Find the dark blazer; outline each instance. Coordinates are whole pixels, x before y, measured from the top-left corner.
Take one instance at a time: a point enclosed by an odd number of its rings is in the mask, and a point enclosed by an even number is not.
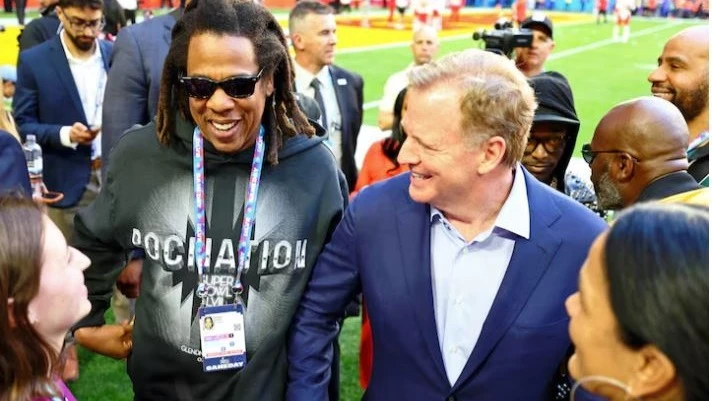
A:
[[[130,128],[137,124],[144,125],[150,122],[156,114],[163,64],[171,43],[171,31],[176,22],[176,18],[180,16],[179,11],[175,11],[123,29],[118,34],[113,50],[103,106],[102,131],[102,173],[105,175],[112,148],[123,134]]]
[[[29,178],[26,161],[22,147],[16,139],[8,132],[0,130],[0,193],[19,192],[26,196],[31,197],[32,193]]]
[[[342,153],[341,168],[347,180],[350,192],[354,189],[358,174],[358,170],[354,158],[358,136],[363,120],[363,91],[364,83],[363,78],[359,75],[334,65],[329,67],[338,103],[341,116],[342,148]]]
[[[42,13],[42,17],[31,20],[21,32],[18,38],[20,52],[45,42],[58,34],[60,22],[55,10],[56,5],[51,5]]]
[[[21,137],[25,140],[27,135],[34,134],[43,151],[43,179],[49,191],[64,193],[64,198],[52,207],[65,208],[77,205],[90,178],[91,166],[91,145],[78,145],[76,150],[62,145],[59,133],[61,128],[79,122],[88,125],[74,80],[60,40],[60,35],[55,37],[20,54],[16,87],[13,103],[15,110],[15,117]],[[101,55],[106,69],[111,51],[111,42],[99,41]]]
[[[286,400],[318,401],[324,399],[324,387],[330,359],[330,342],[338,330],[334,322],[354,295],[361,290],[368,303],[374,343],[373,372],[363,400],[472,400],[543,401],[548,399],[553,378],[570,345],[564,300],[577,290],[578,272],[595,237],[606,228],[605,222],[577,202],[540,183],[524,171],[530,210],[530,239],[517,237],[511,260],[475,347],[457,382],[452,387],[447,378],[439,346],[432,292],[430,238],[430,205],[414,202],[408,194],[409,173],[369,186],[356,196],[319,259],[295,317],[288,345],[289,377]]]

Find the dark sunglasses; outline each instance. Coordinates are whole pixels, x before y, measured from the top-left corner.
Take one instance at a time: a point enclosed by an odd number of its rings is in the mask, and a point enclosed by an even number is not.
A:
[[[564,134],[565,135],[553,135],[546,138],[541,139],[534,137],[529,137],[527,144],[525,148],[525,153],[529,154],[533,153],[536,148],[541,144],[548,153],[554,153],[558,151],[561,147],[567,141],[568,137]]]
[[[581,151],[583,158],[587,164],[591,165],[598,154],[605,153],[617,153],[628,154],[634,161],[638,162],[639,160],[635,157],[631,155],[627,152],[620,150],[595,151],[593,151],[590,144],[584,144]]]
[[[256,84],[260,79],[263,72],[262,68],[257,75],[251,76],[237,76],[228,78],[221,81],[215,81],[209,78],[184,76],[178,77],[189,97],[201,99],[209,99],[219,87],[229,96],[235,98],[246,98],[251,96],[254,92]]]

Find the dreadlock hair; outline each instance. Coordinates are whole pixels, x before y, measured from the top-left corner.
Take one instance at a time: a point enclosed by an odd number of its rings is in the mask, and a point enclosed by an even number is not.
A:
[[[274,16],[264,7],[249,0],[192,0],[188,5],[182,17],[173,28],[171,45],[167,54],[162,74],[157,115],[157,135],[160,143],[167,146],[176,141],[176,109],[180,112],[183,118],[195,124],[190,113],[188,97],[179,80],[180,75],[186,73],[189,42],[192,37],[206,33],[244,37],[252,42],[257,63],[259,67],[264,69],[264,76],[273,75],[274,93],[267,98],[262,120],[266,133],[267,159],[273,165],[278,163],[278,152],[281,148],[285,139],[301,133],[311,137],[315,131],[299,108],[296,98],[292,90],[294,75],[285,35]]]

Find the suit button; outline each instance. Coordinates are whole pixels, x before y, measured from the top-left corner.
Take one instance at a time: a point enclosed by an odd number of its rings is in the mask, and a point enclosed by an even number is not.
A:
[[[450,396],[445,400],[448,401],[456,401],[456,397],[454,396]]]

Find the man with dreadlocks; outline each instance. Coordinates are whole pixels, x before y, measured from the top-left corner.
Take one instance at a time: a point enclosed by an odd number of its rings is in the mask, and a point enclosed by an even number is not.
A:
[[[93,350],[100,341],[107,355],[120,358],[130,355],[128,366],[136,400],[284,400],[287,375],[286,333],[318,254],[341,217],[347,197],[347,185],[331,152],[299,109],[292,90],[293,73],[285,37],[275,18],[263,7],[248,1],[220,0],[193,0],[174,28],[172,41],[164,66],[156,121],[123,136],[114,147],[105,187],[96,202],[79,214],[76,223],[76,245],[92,259],[92,267],[84,273],[93,310],[73,331],[78,342]],[[103,315],[108,306],[111,287],[125,262],[127,251],[136,247],[146,251],[140,297],[136,306],[135,325],[104,325]]]

